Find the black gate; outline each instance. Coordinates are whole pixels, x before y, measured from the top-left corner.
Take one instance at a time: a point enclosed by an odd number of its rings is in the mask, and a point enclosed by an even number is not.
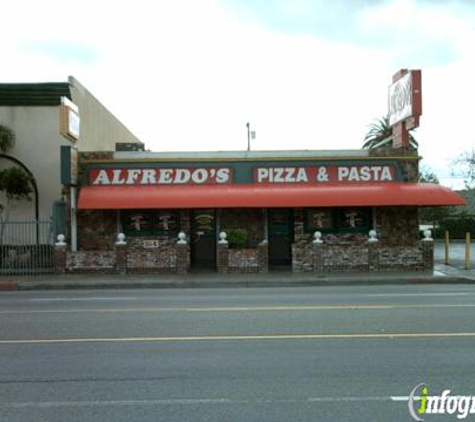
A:
[[[52,223],[49,219],[48,221],[22,221],[0,222],[0,276],[10,275],[32,275],[54,273],[54,247]]]

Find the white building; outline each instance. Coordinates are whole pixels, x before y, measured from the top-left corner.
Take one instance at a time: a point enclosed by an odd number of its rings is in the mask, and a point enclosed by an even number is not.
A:
[[[69,77],[67,82],[43,83],[0,83],[0,124],[9,127],[16,135],[16,141],[13,149],[0,156],[0,169],[19,164],[33,175],[38,189],[38,199],[32,194],[32,201],[21,201],[12,211],[11,220],[21,220],[48,219],[52,216],[54,203],[64,198],[60,175],[60,146],[73,144],[59,133],[61,97],[65,97],[78,106],[80,119],[80,135],[75,147],[80,151],[115,151],[117,143],[128,144],[130,149],[140,149],[144,147],[137,138],[83,86],[74,77]],[[0,197],[0,203],[6,198]]]

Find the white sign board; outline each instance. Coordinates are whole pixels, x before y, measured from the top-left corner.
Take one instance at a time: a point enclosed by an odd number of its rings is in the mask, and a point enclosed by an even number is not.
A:
[[[79,139],[80,133],[80,121],[79,110],[77,106],[65,97],[61,97],[60,116],[60,133],[71,141],[75,142]]]
[[[68,124],[69,124],[68,128],[68,132],[73,138],[78,139],[79,139],[80,131],[80,118],[78,114],[77,113],[70,109],[69,111],[69,115]]]
[[[389,125],[391,126],[413,115],[413,101],[412,78],[411,72],[409,72],[390,86],[389,89]]]

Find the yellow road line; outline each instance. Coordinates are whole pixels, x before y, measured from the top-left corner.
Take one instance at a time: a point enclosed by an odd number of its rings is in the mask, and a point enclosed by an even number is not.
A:
[[[186,312],[193,313],[216,312],[262,312],[285,311],[323,311],[346,310],[376,310],[419,309],[444,308],[475,308],[475,304],[415,304],[413,305],[326,305],[304,306],[266,306],[244,307],[196,307],[192,308],[182,307],[161,307],[145,308],[89,308],[75,309],[23,310],[1,310],[0,314],[37,314],[90,313],[125,313],[130,312],[145,313],[158,312],[156,313],[171,312]]]
[[[475,338],[475,332],[461,332],[459,333],[365,333],[343,334],[290,334],[248,335],[194,336],[172,337],[142,337],[120,338],[81,338],[59,339],[22,339],[0,340],[0,345],[33,344],[50,344],[73,343],[117,343],[121,342],[126,343],[130,342],[134,343],[143,342],[157,343],[164,342],[186,342],[209,341],[242,341],[265,340],[289,340],[312,339],[394,339],[417,338],[421,339],[426,338]]]
[[[254,311],[258,312],[263,311],[321,311],[344,310],[379,310],[402,309],[433,308],[475,308],[475,304],[416,304],[414,305],[341,305],[294,306],[257,307],[227,307],[205,308],[187,308],[186,312],[245,312]]]
[[[189,308],[185,310],[188,312],[243,312],[266,311],[310,311],[317,310],[315,311],[336,310],[383,310],[390,309],[392,305],[327,305],[318,305],[314,306],[276,306],[272,307],[268,306],[244,307],[226,307],[204,308]]]

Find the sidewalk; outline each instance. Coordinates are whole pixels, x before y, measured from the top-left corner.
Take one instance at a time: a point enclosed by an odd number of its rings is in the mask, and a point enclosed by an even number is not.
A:
[[[475,283],[475,270],[464,270],[436,263],[434,272],[396,272],[362,273],[321,274],[315,273],[297,273],[278,271],[265,274],[220,274],[209,272],[192,273],[184,275],[171,274],[167,275],[94,275],[86,274],[37,276],[33,277],[6,277],[0,280],[0,290],[35,290],[58,289],[91,289],[120,288],[183,288],[214,287],[276,287],[309,286],[362,285],[408,284],[423,283],[437,284],[452,283]]]

